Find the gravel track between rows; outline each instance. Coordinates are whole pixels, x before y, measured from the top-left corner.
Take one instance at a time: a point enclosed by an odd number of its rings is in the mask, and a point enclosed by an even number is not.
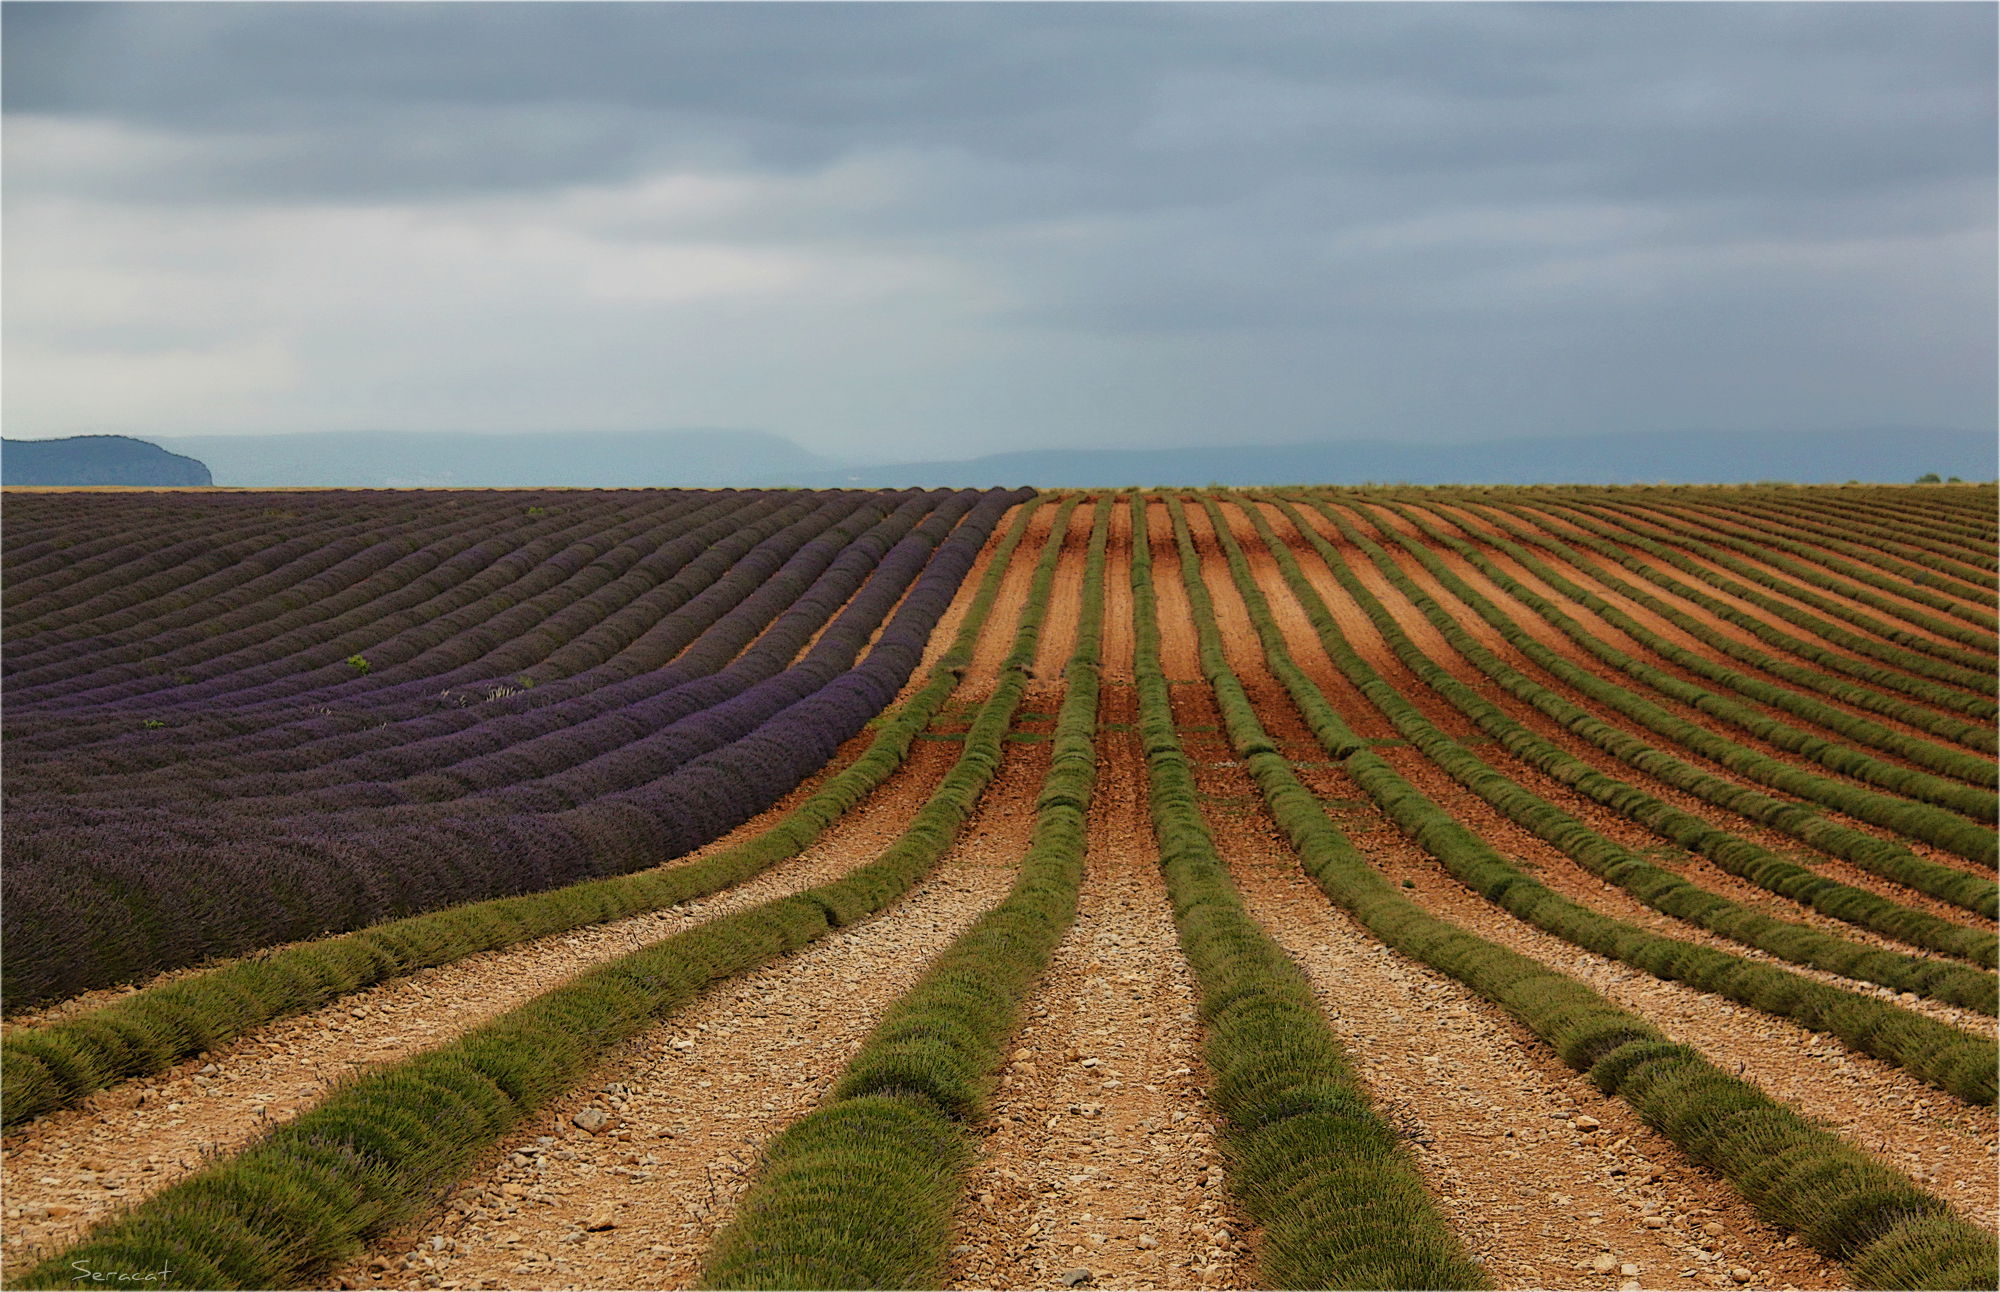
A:
[[[986,798],[936,872],[894,906],[764,967],[719,984],[682,1012],[622,1044],[574,1090],[513,1131],[433,1212],[336,1274],[337,1287],[424,1287],[446,1280],[460,1287],[686,1287],[694,1280],[703,1254],[751,1181],[765,1141],[819,1103],[887,1006],[918,979],[931,959],[1006,893],[1033,825],[1032,801],[1047,766],[1046,746],[1011,744]],[[575,1118],[594,1107],[613,1118],[593,1134],[578,1128]],[[870,860],[887,839],[848,850],[850,866]]]
[[[860,865],[894,837],[956,756],[956,746],[919,740],[903,770],[860,810],[840,816],[819,841],[797,858],[711,897],[460,959],[346,995],[316,1010],[275,1021],[222,1048],[150,1078],[128,1082],[28,1124],[4,1140],[8,1220],[4,1248],[8,1269],[74,1240],[95,1222],[191,1174],[215,1155],[240,1150],[270,1124],[305,1112],[344,1079],[416,1055],[517,1007],[568,978],[714,917],[828,881]],[[816,786],[817,777],[776,807],[702,852],[751,838]]]
[[[1146,770],[1135,733],[1136,697],[1131,681],[1130,517],[1122,504],[1114,511],[1105,576],[1107,629],[1100,705],[1099,762],[1077,919],[1032,999],[986,1126],[985,1150],[960,1217],[961,1234],[948,1286],[955,1288],[1053,1288],[1070,1270],[1087,1269],[1098,1287],[1231,1288],[1248,1286],[1244,1223],[1221,1184],[1214,1117],[1204,1097],[1196,989],[1180,948],[1149,822]]]

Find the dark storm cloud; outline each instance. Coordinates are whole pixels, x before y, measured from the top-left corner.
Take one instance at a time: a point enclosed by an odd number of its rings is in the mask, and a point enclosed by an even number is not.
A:
[[[1985,173],[1991,157],[1993,8],[1973,5],[1484,5],[196,4],[18,4],[8,7],[5,94],[9,111],[83,116],[220,136],[250,153],[238,168],[216,158],[208,180],[239,196],[377,199],[445,188],[526,188],[623,177],[646,165],[691,162],[808,169],[860,150],[945,149],[1004,164],[1052,169],[1050,201],[1175,204],[1235,192],[1293,173],[1537,186],[1648,199],[1849,192]]]
[[[1664,355],[1763,425],[1818,425],[1854,406],[1855,355],[1877,355],[1875,416],[1991,420],[1996,9],[1978,4],[52,4],[7,5],[4,96],[11,127],[102,128],[102,148],[18,148],[8,200],[65,199],[180,212],[451,212],[461,222],[527,220],[642,252],[690,241],[782,255],[950,264],[972,283],[957,321],[990,330],[978,363],[1015,363],[1014,383],[1077,381],[1044,358],[991,358],[1022,334],[1175,346],[1177,337],[1256,333],[1261,350],[1203,352],[1188,363],[1126,357],[1150,382],[1225,383],[1293,434],[1312,434],[1314,410],[1374,382],[1373,417],[1398,408],[1412,427],[1466,422],[1479,389],[1540,369],[1562,391],[1491,415],[1534,430],[1561,416],[1613,429],[1677,415],[1726,425],[1728,413],[1658,396]],[[616,196],[673,175],[765,186],[739,201],[650,203]],[[89,316],[64,326],[121,335],[155,325]],[[933,364],[910,380],[943,398],[955,378]],[[882,319],[885,346],[916,325]],[[1075,416],[1105,414],[1099,389]]]

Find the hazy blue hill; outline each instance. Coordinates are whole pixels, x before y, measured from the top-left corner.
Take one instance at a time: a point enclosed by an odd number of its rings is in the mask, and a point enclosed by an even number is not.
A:
[[[781,437],[757,431],[679,430],[648,432],[554,432],[491,434],[444,432],[343,432],[226,436],[161,436],[157,441],[178,451],[196,454],[209,463],[218,484],[232,486],[470,487],[643,486],[727,487],[761,484],[780,478],[788,483],[834,465]]]
[[[1910,482],[1926,472],[1986,481],[1996,477],[1996,444],[1991,434],[1899,428],[1813,434],[1738,434],[1719,432],[1527,439],[1451,445],[1366,441],[1282,445],[1118,450],[1033,449],[966,459],[866,465],[840,464],[768,432],[717,430],[479,434],[443,432],[339,432],[278,435],[159,437],[157,443],[205,462],[219,485],[256,487],[573,486],[810,487],[1179,486],[1309,483],[1522,484],[1728,483],[1779,480],[1803,483]],[[8,483],[16,482],[16,444],[124,444],[165,459],[153,446],[120,437],[86,437],[70,441],[8,442]]]
[[[804,484],[881,487],[921,484],[958,486],[1025,485],[1073,487],[1243,485],[1299,483],[1522,484],[1728,483],[1779,480],[1802,483],[1911,482],[1926,471],[1986,481],[1996,477],[1994,436],[1968,432],[1886,429],[1806,435],[1705,432],[1492,441],[1462,445],[1406,444],[1385,441],[1149,450],[1032,450],[963,460],[849,468],[808,476]]]
[[[0,484],[30,486],[207,486],[213,483],[210,470],[201,460],[167,451],[156,444],[124,436],[102,435],[40,440],[0,440]]]

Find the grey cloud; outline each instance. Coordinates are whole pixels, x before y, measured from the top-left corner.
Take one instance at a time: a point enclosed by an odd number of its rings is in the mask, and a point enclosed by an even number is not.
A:
[[[214,182],[239,196],[356,197],[532,187],[625,177],[647,165],[693,162],[777,169],[813,168],[870,148],[949,149],[1000,162],[1077,169],[1171,191],[1171,173],[1194,171],[1229,189],[1286,166],[1397,175],[1514,169],[1569,185],[1612,184],[1640,196],[1896,184],[1961,171],[1991,136],[1991,70],[1968,52],[1992,47],[1993,11],[1968,5],[1505,5],[245,4],[10,4],[5,92],[10,111],[99,117],[183,130],[272,134],[234,169],[218,159]],[[1203,138],[1146,135],[1176,95],[1209,95],[1226,122],[1233,88],[1252,112]],[[554,107],[552,123],[524,130],[523,120]]]
[[[1206,380],[1304,435],[1343,404],[1415,426],[1465,420],[1497,388],[1517,405],[1477,413],[1521,430],[1613,418],[1622,405],[1721,425],[1729,399],[1773,426],[1871,401],[1872,415],[1991,419],[1996,9],[1957,3],[1520,4],[236,4],[6,4],[4,98],[10,121],[115,124],[173,146],[41,174],[16,150],[9,203],[65,196],[124,208],[438,208],[471,223],[602,191],[588,234],[641,249],[690,239],[777,251],[934,257],[990,290],[950,323],[988,329],[965,371],[913,373],[913,405],[949,407],[949,383],[990,390],[1046,382],[1077,418],[1134,397],[1051,365],[1064,338],[1087,338],[1175,404]],[[717,209],[620,209],[620,192],[673,174],[755,181],[771,198]],[[1013,368],[995,355],[1022,337],[1049,343]],[[874,320],[886,347],[908,320]],[[1930,319],[1927,335],[1885,320]]]

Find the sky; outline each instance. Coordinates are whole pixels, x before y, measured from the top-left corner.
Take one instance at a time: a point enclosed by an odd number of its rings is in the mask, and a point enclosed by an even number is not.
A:
[[[959,457],[1017,447],[1123,447],[1387,439],[1420,442],[1689,430],[1799,431],[1885,426],[1988,429],[1996,422],[1996,6],[1977,3],[1486,4],[54,3],[4,6],[4,420],[9,436],[388,430],[757,428],[850,460]]]

